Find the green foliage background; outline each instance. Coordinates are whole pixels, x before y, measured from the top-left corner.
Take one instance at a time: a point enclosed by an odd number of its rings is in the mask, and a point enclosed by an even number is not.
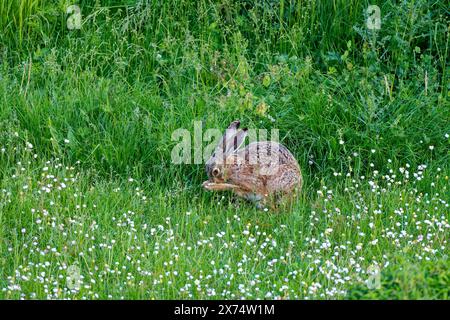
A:
[[[0,146],[8,150],[0,155],[0,186],[4,195],[20,187],[11,176],[17,171],[18,162],[33,161],[23,147],[29,141],[42,163],[29,165],[25,171],[31,181],[38,179],[43,160],[59,158],[66,165],[80,161],[81,182],[78,187],[84,190],[100,186],[91,196],[105,204],[100,210],[106,217],[121,203],[137,205],[137,211],[150,212],[155,223],[167,215],[180,220],[180,214],[192,208],[199,214],[230,217],[239,212],[252,221],[261,215],[250,204],[235,210],[232,203],[225,209],[214,205],[221,196],[204,193],[200,186],[205,177],[203,165],[175,166],[170,162],[170,153],[175,143],[169,134],[179,127],[193,131],[193,121],[202,120],[205,128],[225,128],[230,121],[240,118],[247,128],[279,128],[281,141],[297,156],[305,178],[305,197],[298,210],[283,217],[289,225],[303,228],[316,203],[316,190],[327,184],[341,191],[351,179],[341,181],[333,174],[350,172],[354,177],[369,176],[375,168],[385,168],[388,161],[395,172],[407,163],[413,168],[425,163],[431,170],[440,169],[439,177],[449,176],[449,113],[449,7],[445,0],[387,1],[338,0],[332,1],[235,1],[227,0],[123,1],[5,0],[0,3]],[[23,223],[33,224],[26,212],[40,204],[33,195],[0,198],[1,224],[2,271],[9,275],[26,257],[24,253],[7,254],[7,247],[24,244],[16,235]],[[418,185],[400,185],[386,200],[392,208],[404,202],[406,192],[432,194],[431,179]],[[358,284],[351,288],[347,297],[406,298],[406,288],[393,280],[382,293],[359,293]],[[416,289],[412,298],[448,298],[448,289],[440,292],[439,280],[425,280],[424,289]],[[133,188],[123,185],[131,175],[153,200],[141,207],[133,202]],[[66,8],[74,3],[80,6],[82,15],[81,30],[68,30]],[[381,9],[381,30],[369,30],[366,26],[368,4],[377,4]],[[410,260],[415,255],[408,256],[406,264],[417,263],[420,273],[400,271],[422,279],[434,265]],[[122,185],[127,200],[119,201],[107,185]],[[338,205],[347,206],[357,202],[357,195],[341,195]],[[435,273],[448,282],[448,259],[439,257],[444,266]],[[178,297],[177,293],[162,290],[150,295],[157,298]],[[144,290],[130,293],[128,297],[149,297],[149,292]],[[444,180],[440,196],[448,201],[449,195]],[[60,206],[67,209],[75,203],[65,197]],[[278,218],[270,215],[262,224],[275,222]],[[200,225],[187,230],[195,235],[201,230]],[[291,238],[300,244],[308,234]],[[218,222],[208,230],[212,233],[222,225]],[[378,202],[367,194],[369,206]],[[397,271],[389,270],[390,277],[397,279]],[[104,233],[109,234],[115,229],[111,224]],[[448,207],[441,213],[448,220]],[[386,244],[385,252],[396,253]],[[331,222],[320,220],[319,225],[325,226]],[[191,270],[188,262],[182,269]],[[114,280],[109,288],[117,288]]]

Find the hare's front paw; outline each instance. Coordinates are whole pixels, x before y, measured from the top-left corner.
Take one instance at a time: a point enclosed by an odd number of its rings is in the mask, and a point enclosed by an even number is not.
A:
[[[206,190],[216,191],[225,190],[230,190],[238,188],[236,185],[225,183],[216,183],[208,181],[204,181],[202,185]]]

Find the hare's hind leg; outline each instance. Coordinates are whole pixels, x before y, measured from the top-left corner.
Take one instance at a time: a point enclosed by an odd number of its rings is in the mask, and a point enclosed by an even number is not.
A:
[[[295,204],[296,204],[300,194],[298,190],[294,189],[295,190],[285,193],[285,192],[278,194],[276,201],[277,207],[279,209],[285,211],[291,211]]]
[[[267,204],[267,197],[261,194],[256,193],[252,192],[239,190],[235,190],[236,194],[241,197],[242,197],[251,202],[255,204],[258,209],[262,209],[266,208]]]
[[[272,195],[267,195],[265,196],[264,196],[257,202],[256,203],[257,208],[261,210],[268,211],[268,210],[273,211],[277,211],[277,207],[276,202],[277,204],[276,198]]]

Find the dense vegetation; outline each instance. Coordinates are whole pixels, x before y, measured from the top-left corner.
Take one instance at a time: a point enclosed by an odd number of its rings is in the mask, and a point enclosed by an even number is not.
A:
[[[357,0],[309,1],[180,0],[170,1],[79,1],[81,29],[68,28],[75,11],[66,12],[71,1],[7,0],[0,2],[0,297],[9,299],[26,298],[310,298],[448,298],[449,164],[449,9],[446,1],[367,1]],[[302,198],[287,212],[264,212],[230,194],[206,193],[200,186],[206,178],[203,165],[175,165],[171,162],[172,132],[180,127],[193,131],[193,121],[202,121],[204,128],[225,128],[233,119],[241,119],[247,128],[279,128],[281,140],[298,159],[306,182]],[[368,5],[378,5],[381,10],[381,29],[368,29]],[[367,288],[372,270],[380,270],[381,288]],[[80,287],[69,285],[73,265],[81,273]]]

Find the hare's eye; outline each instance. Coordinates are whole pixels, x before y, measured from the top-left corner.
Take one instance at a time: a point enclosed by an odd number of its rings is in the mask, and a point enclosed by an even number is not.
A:
[[[221,171],[217,168],[214,168],[212,171],[212,175],[214,176],[218,176],[220,172]]]

